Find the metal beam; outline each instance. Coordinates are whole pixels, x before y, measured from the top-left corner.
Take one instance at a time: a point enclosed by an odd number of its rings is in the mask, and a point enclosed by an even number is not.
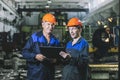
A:
[[[9,6],[9,4],[7,4],[2,0],[0,0],[0,4],[7,10],[14,15],[18,17],[19,17],[19,16],[15,9]]]
[[[34,10],[34,12],[47,11],[54,12],[58,11],[63,12],[84,12],[88,13],[89,11],[89,9],[88,8],[84,9],[73,8],[65,9],[66,8],[62,9],[64,8],[51,9],[41,8],[43,9],[39,8],[37,9],[35,8],[18,8],[18,10],[16,11],[20,12],[24,12],[22,11],[27,12],[33,12]]]

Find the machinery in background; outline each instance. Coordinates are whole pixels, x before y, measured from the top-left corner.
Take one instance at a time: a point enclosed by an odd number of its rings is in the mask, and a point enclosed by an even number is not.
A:
[[[89,69],[90,67],[91,80],[118,80],[119,76],[118,77],[119,71],[119,34],[118,25],[117,27],[113,27],[113,32],[115,35],[115,37],[113,41],[114,46],[111,46],[108,50],[108,54],[107,56],[103,56],[99,61],[100,62],[97,62],[93,60],[94,56],[94,52],[95,53],[97,49],[98,48],[94,47],[89,48],[90,56],[90,60]]]

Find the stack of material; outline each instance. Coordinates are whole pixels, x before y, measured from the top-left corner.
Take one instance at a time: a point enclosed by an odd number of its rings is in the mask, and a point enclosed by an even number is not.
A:
[[[110,63],[112,64],[108,63],[110,64],[91,64],[89,65],[91,72],[91,79],[94,80],[118,80],[118,75],[117,77],[118,73],[118,63]]]

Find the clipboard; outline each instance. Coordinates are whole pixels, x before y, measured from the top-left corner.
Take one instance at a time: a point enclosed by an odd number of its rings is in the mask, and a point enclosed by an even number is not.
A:
[[[59,52],[61,51],[65,51],[65,47],[50,47],[52,46],[48,47],[49,46],[45,47],[47,46],[43,47],[44,46],[40,47],[39,47],[42,54],[48,58],[59,58],[60,57]]]

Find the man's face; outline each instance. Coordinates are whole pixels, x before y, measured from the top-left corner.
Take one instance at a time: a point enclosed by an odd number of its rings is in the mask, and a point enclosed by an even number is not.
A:
[[[106,28],[105,31],[108,33],[110,33],[110,28]]]
[[[75,27],[69,27],[68,30],[69,28],[69,32],[71,36],[71,38],[73,38],[74,39],[79,37],[81,33],[82,29],[81,31],[81,28]]]
[[[42,23],[43,31],[48,34],[50,34],[53,30],[55,26],[53,23],[43,21]]]

